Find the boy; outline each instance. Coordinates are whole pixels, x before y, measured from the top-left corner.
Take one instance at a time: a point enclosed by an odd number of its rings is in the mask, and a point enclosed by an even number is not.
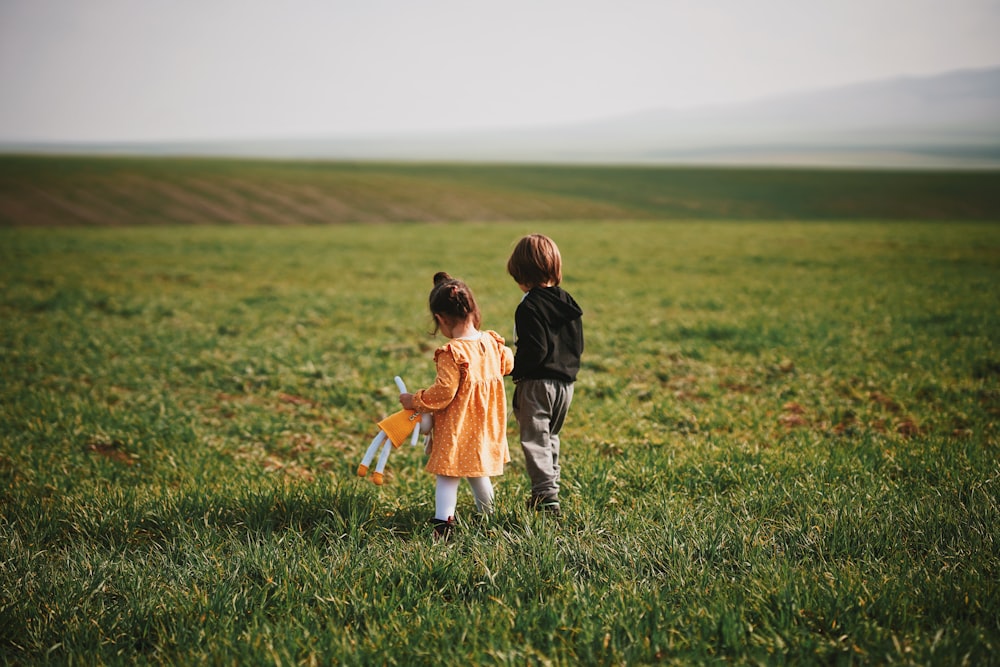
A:
[[[571,295],[559,287],[562,278],[561,257],[557,245],[545,235],[533,234],[520,239],[508,260],[507,269],[524,293],[515,315],[514,343],[516,347],[512,377],[515,384],[513,410],[520,429],[520,438],[529,477],[532,485],[529,506],[556,515],[560,515],[559,494],[560,469],[559,458],[559,434],[570,406],[584,344],[582,322],[582,311]]]

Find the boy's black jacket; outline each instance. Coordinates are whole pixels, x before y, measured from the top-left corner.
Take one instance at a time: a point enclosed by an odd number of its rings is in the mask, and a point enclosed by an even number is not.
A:
[[[526,379],[552,379],[568,382],[576,381],[584,345],[582,321],[582,310],[570,294],[558,286],[533,288],[527,293],[515,312],[515,342],[516,348],[514,366],[511,374],[514,382]]]

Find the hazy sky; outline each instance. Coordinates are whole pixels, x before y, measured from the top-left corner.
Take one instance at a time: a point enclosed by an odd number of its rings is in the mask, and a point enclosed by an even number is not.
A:
[[[67,140],[86,141],[280,137],[543,124],[590,119],[656,107],[689,107],[751,99],[772,94],[894,76],[929,74],[960,68],[1000,65],[1000,0],[126,0],[0,0],[0,140]]]

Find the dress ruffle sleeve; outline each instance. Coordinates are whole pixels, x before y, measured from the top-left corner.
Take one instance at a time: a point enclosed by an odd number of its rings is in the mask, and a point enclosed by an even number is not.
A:
[[[496,332],[489,329],[486,333],[492,337],[496,343],[501,356],[501,375],[509,375],[513,369],[514,357],[512,350],[505,345],[505,339]]]
[[[459,388],[462,374],[460,363],[456,360],[449,345],[439,348],[435,352],[435,360],[437,371],[437,376],[434,383],[428,388],[415,392],[413,396],[414,406],[418,412],[436,412],[448,406],[454,398]]]

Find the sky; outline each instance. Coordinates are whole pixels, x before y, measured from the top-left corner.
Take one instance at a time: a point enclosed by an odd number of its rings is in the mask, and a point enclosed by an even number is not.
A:
[[[640,110],[713,106],[864,81],[1000,65],[1000,0],[280,0],[0,0],[0,142],[125,142],[352,136],[403,132],[555,125],[610,117]]]

